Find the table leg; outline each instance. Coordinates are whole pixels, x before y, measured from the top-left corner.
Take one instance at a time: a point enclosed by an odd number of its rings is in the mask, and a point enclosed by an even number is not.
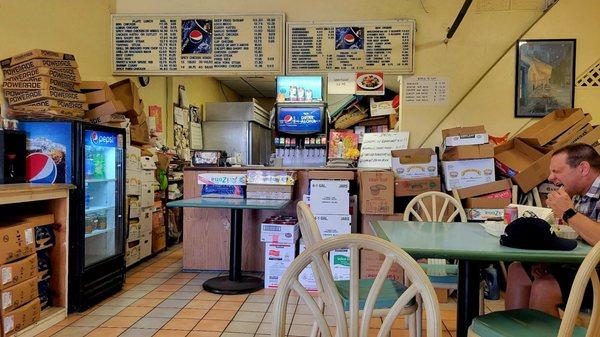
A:
[[[476,261],[459,260],[459,266],[457,312],[457,337],[467,337],[469,327],[472,321],[479,313],[479,305],[480,269],[480,264]]]
[[[203,283],[203,287],[206,291],[219,294],[239,294],[250,293],[261,289],[265,286],[262,279],[254,276],[243,276],[241,270],[241,264],[242,260],[241,256],[242,248],[242,229],[243,209],[231,209],[231,216],[230,241],[230,254],[229,275],[210,279]]]

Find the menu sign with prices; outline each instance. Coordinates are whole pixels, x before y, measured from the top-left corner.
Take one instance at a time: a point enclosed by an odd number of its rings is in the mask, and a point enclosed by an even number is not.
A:
[[[449,77],[419,76],[413,76],[404,79],[402,85],[403,101],[405,105],[448,105]]]
[[[169,15],[157,16],[118,14],[111,16],[112,40],[112,66],[114,75],[204,75],[282,74],[284,70],[283,64],[284,14],[246,15]]]
[[[303,23],[299,22],[287,23],[287,42],[286,73],[290,75],[297,74],[360,71],[381,71],[394,74],[412,74],[414,70],[414,42],[415,20],[395,20],[393,21],[377,21],[334,23]]]

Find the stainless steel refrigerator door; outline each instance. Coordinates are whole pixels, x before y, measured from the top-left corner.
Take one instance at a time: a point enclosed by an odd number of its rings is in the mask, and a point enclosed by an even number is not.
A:
[[[245,164],[249,164],[249,122],[223,122],[225,121],[215,122],[208,121],[203,123],[203,132],[204,150],[221,150],[226,151],[228,156],[233,156],[237,153],[241,153],[242,163]]]

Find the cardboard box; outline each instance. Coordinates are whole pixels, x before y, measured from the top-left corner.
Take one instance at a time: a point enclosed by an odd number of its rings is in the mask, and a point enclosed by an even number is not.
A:
[[[18,80],[20,81],[9,81],[5,79],[3,83],[3,89],[26,90],[54,89],[55,90],[71,91],[80,92],[80,85],[76,83],[65,81],[48,76],[34,76],[34,77]]]
[[[496,165],[503,173],[507,175],[526,193],[547,179],[549,175],[549,166],[551,157],[553,152],[544,154],[535,149],[518,139],[514,139],[495,148],[495,155]]]
[[[396,175],[397,177],[405,179],[434,177],[439,175],[438,174],[437,156],[433,150],[428,148],[423,148],[421,149],[416,149],[398,150],[392,151],[392,170]]]
[[[139,114],[143,114],[143,109],[141,104],[137,86],[134,82],[129,79],[125,79],[118,82],[111,84],[110,87],[114,94],[117,99],[122,101],[127,111],[128,110],[135,110]]]
[[[142,234],[140,238],[140,259],[146,258],[152,254],[152,234],[151,232],[146,234]]]
[[[295,245],[291,244],[283,244],[265,243],[265,251],[264,276],[265,288],[272,289],[277,289],[279,283],[285,271],[295,258]]]
[[[260,199],[283,200],[292,200],[293,186],[289,185],[278,185],[248,184],[246,190],[246,198],[251,199]]]
[[[330,266],[334,281],[349,280],[350,278],[350,249],[337,249],[329,252]]]
[[[298,240],[300,232],[298,222],[294,225],[286,224],[262,223],[261,226],[261,234],[260,241],[263,242],[285,244],[294,244]]]
[[[14,310],[3,315],[1,323],[1,336],[9,336],[39,321],[41,308],[40,299],[36,298],[28,303]]]
[[[512,183],[510,179],[504,179],[492,182],[474,186],[465,188],[458,189],[457,192],[460,198],[461,199],[470,198],[487,195],[492,193],[499,192],[507,190],[512,190]]]
[[[166,248],[166,232],[164,226],[161,227],[163,228],[153,228],[152,237],[152,253],[156,253]]]
[[[6,288],[1,291],[0,302],[1,302],[0,311],[4,314],[9,311],[13,310],[23,305],[39,296],[38,291],[38,278],[36,274],[35,276],[24,281],[11,287]]]
[[[341,171],[343,170],[337,171],[321,170],[323,171],[316,170],[314,171],[312,170],[308,172],[308,179],[311,180],[354,180],[355,176],[355,172],[353,170]]]
[[[315,214],[332,214],[349,215],[349,181],[345,180],[310,180],[310,207],[314,215]]]
[[[452,146],[475,145],[484,144],[488,143],[488,135],[483,125],[467,127],[459,127],[448,129],[442,130],[442,136],[444,140],[444,146]]]
[[[140,224],[138,220],[137,219],[133,219],[129,221],[128,226],[128,233],[127,240],[128,242],[133,241],[139,240],[141,231],[140,230]]]
[[[466,215],[469,221],[482,221],[499,218],[502,219],[504,214],[504,209],[494,209],[472,208],[474,209],[465,208]]]
[[[268,185],[294,185],[297,176],[295,171],[269,170],[247,170],[247,184]]]
[[[141,193],[139,199],[141,208],[151,207],[153,205],[154,199],[154,191],[153,182],[142,182],[141,185]],[[141,216],[143,216],[144,212],[142,209]]]
[[[144,169],[140,170],[140,179],[142,183],[147,182],[153,182],[156,180],[155,177],[154,170],[149,170]]]
[[[2,71],[5,77],[9,77],[27,71],[32,70],[38,67],[42,67],[55,68],[60,71],[63,68],[69,68],[73,69],[79,67],[75,61],[67,60],[40,59],[39,59],[34,59],[6,68],[2,68]]]
[[[553,111],[545,116],[537,122],[515,136],[531,146],[540,147],[545,145],[566,131],[585,117],[583,110],[579,108],[573,109],[558,109]]]
[[[600,138],[600,126],[596,125],[597,126],[593,126],[586,132],[580,135],[576,135],[571,141],[571,143],[582,143],[590,145],[595,144]]]
[[[141,156],[140,158],[141,168],[144,170],[154,170],[157,168],[153,157],[149,156]]]
[[[142,123],[142,124],[135,125],[131,125],[130,127],[131,141],[135,143],[142,144],[148,144],[150,140],[149,132],[148,127],[146,123]]]
[[[115,100],[117,101],[109,101],[102,104],[90,110],[85,113],[87,119],[92,120],[92,121],[97,118],[104,116],[116,114],[121,114],[126,111],[121,101]]]
[[[67,60],[75,61],[74,55],[46,50],[40,49],[34,49],[18,54],[6,59],[0,61],[0,65],[3,69],[20,63],[39,58],[44,59]]]
[[[308,291],[316,291],[318,290],[315,276],[312,269],[312,267],[310,264],[299,274],[298,279],[302,286]],[[300,239],[299,244],[299,255],[306,249],[306,245],[304,243],[302,239]]]
[[[86,99],[87,104],[93,105],[100,104],[110,101],[115,101],[116,99],[110,88],[109,88],[107,84],[103,89],[87,92],[85,93]]]
[[[359,183],[360,193],[359,197],[360,201],[360,209],[362,214],[393,214],[394,210],[394,174],[390,171],[359,171]]]
[[[452,161],[443,161],[442,164],[444,175],[444,181],[446,190],[450,191],[456,188],[463,188],[491,182],[495,181],[495,175],[494,158],[487,158],[485,159],[464,160]]]
[[[47,89],[41,89],[37,90],[32,90],[28,91],[18,90],[4,90],[4,95],[10,105],[20,105],[40,100],[47,99],[85,103],[86,99],[85,95],[69,91],[63,91]]]
[[[382,264],[386,256],[375,251],[367,249],[362,249],[360,253],[360,278],[375,278],[380,269]],[[363,215],[362,220],[362,234],[371,235],[375,235],[371,225],[372,221],[403,221],[403,213],[398,213],[396,214],[384,216],[380,215]],[[403,269],[397,264],[393,264],[387,276],[392,279],[404,283],[404,278]]]
[[[31,70],[20,73],[9,77],[5,77],[5,81],[24,81],[29,79],[33,77],[42,76],[48,76],[57,80],[70,82],[79,84],[81,82],[81,78],[77,70],[70,71],[66,71],[67,68],[62,68],[59,70],[55,68],[42,67],[38,67]]]
[[[199,173],[197,176],[197,180],[198,184],[205,185],[228,185],[241,186],[246,185],[246,175],[242,173]]]
[[[578,122],[562,134],[550,142],[538,149],[545,153],[549,152],[551,150],[555,150],[567,144],[571,143],[573,138],[583,130],[589,127],[589,123],[592,118],[589,114],[584,114],[584,118],[583,118]]]
[[[332,237],[351,233],[351,222],[352,217],[349,215],[342,215],[333,214],[329,215],[315,215],[315,219],[319,228],[321,236],[324,239]]]
[[[438,175],[437,177],[431,177],[415,179],[395,179],[394,182],[395,187],[394,190],[394,196],[416,196],[422,193],[432,191],[441,191],[441,179]]]
[[[125,259],[126,263],[126,267],[128,267],[140,260],[140,241],[138,240],[136,241],[128,242],[126,245]]]
[[[78,111],[88,110],[88,105],[84,103],[80,102],[66,101],[49,99],[45,99],[25,104],[12,106],[16,109],[21,110],[31,111],[29,110],[38,111],[44,111],[56,109],[60,109]]]
[[[0,266],[0,273],[1,277],[0,284],[0,290],[16,285],[30,278],[38,276],[38,265],[37,254],[33,254],[18,261],[6,264]]]
[[[81,91],[85,93],[99,90],[103,90],[107,88],[107,86],[110,90],[110,88],[107,82],[103,81],[82,81],[80,85],[81,89]]]
[[[476,197],[474,198],[467,198],[465,201],[465,208],[472,209],[503,209],[511,203],[511,198],[494,198]]]
[[[446,161],[467,160],[471,159],[494,158],[494,146],[491,144],[485,144],[481,145],[468,145],[452,147],[446,147],[442,155],[442,161]]]
[[[128,170],[126,173],[126,191],[127,195],[140,195],[141,193],[141,171],[139,170]]]
[[[14,261],[32,254],[36,252],[34,224],[30,223],[18,223],[13,225],[0,226],[0,236],[2,239],[2,249],[0,249],[0,263],[3,264]]]
[[[538,186],[538,189],[539,193],[548,194],[559,189],[559,186],[549,182],[544,182]]]
[[[137,147],[133,146],[128,146],[126,150],[126,169],[129,170],[134,170],[136,171],[141,169],[141,149]]]

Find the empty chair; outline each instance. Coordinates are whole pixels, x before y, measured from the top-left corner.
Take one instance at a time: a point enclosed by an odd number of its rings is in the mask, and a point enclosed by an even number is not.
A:
[[[306,303],[322,336],[331,337],[330,331],[321,308],[316,301],[300,283],[298,279],[300,272],[310,264],[319,280],[319,287],[333,306],[336,325],[335,337],[368,337],[369,323],[375,313],[377,301],[391,266],[395,263],[402,267],[411,283],[386,311],[383,322],[378,333],[378,337],[387,336],[396,318],[405,311],[416,296],[422,298],[423,307],[427,315],[427,337],[441,337],[442,326],[439,305],[433,288],[427,276],[416,262],[406,252],[386,241],[372,236],[360,234],[348,234],[323,240],[311,245],[291,263],[285,272],[279,284],[275,298],[272,337],[285,337],[286,314],[288,301],[292,289]],[[350,278],[347,289],[347,309],[344,305],[344,300],[335,282],[328,262],[323,259],[324,255],[334,250],[348,248],[350,252]],[[359,249],[369,249],[385,255],[385,259],[375,279],[371,280],[371,285],[367,293],[362,295],[359,276]]]

